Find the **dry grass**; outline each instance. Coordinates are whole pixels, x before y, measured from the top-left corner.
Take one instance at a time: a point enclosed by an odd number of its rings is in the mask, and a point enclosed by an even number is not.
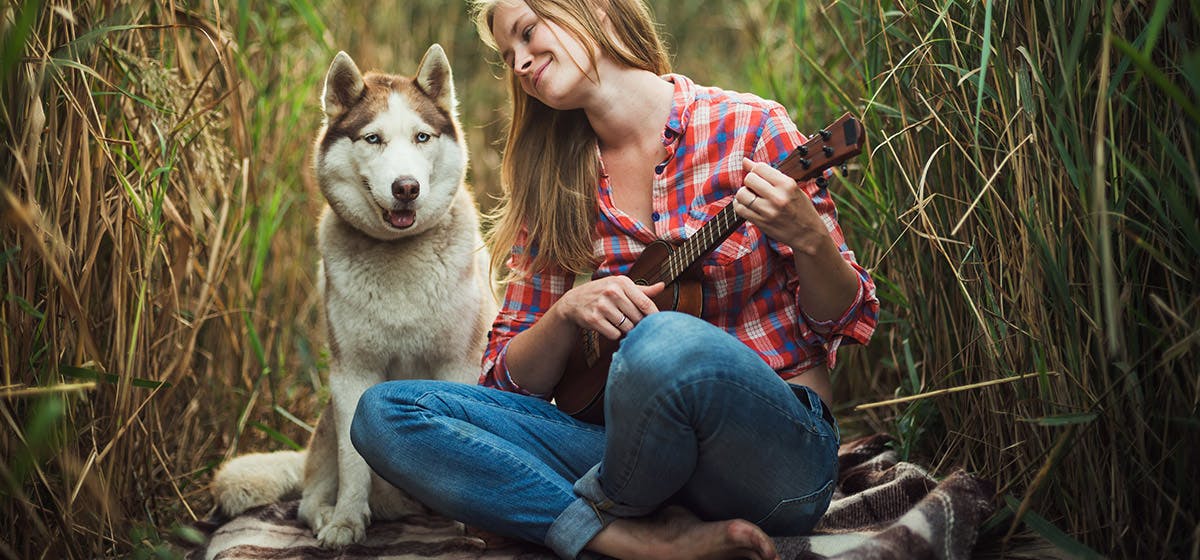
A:
[[[873,146],[851,182],[838,188],[844,229],[878,281],[885,316],[869,349],[845,351],[837,389],[851,405],[922,394],[921,398],[840,414],[852,431],[887,430],[900,436],[902,451],[941,469],[962,464],[998,482],[1001,511],[988,526],[988,554],[1006,555],[1004,538],[1019,517],[1031,531],[1085,557],[1095,550],[1127,557],[1197,557],[1200,490],[1191,474],[1198,459],[1200,384],[1194,371],[1200,296],[1193,286],[1200,268],[1200,181],[1195,154],[1200,128],[1200,9],[1195,0],[1058,4],[852,1],[821,5],[778,0],[713,3],[682,0],[655,6],[674,47],[677,69],[703,82],[756,92],[784,102],[803,129],[813,129],[848,109],[863,114]],[[308,170],[309,144],[320,117],[316,100],[325,67],[336,50],[348,50],[363,67],[410,73],[429,42],[440,41],[451,56],[472,152],[473,183],[485,208],[494,187],[503,92],[461,6],[432,0],[384,1],[374,7],[307,1],[182,4],[118,0],[47,6],[36,2],[0,4],[0,151],[0,424],[0,557],[37,558],[170,555],[188,520],[207,515],[209,470],[233,452],[301,444],[324,396],[325,357],[314,292],[313,220],[320,204]]]

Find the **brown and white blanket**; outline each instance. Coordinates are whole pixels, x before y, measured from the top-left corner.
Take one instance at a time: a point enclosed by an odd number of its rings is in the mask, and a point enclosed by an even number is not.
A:
[[[899,461],[886,435],[874,435],[843,444],[839,452],[839,481],[832,502],[814,535],[775,538],[777,548],[783,560],[856,559],[970,559],[979,527],[992,511],[992,485],[959,470],[938,481],[920,466]],[[465,529],[460,523],[435,516],[411,516],[399,521],[375,523],[369,528],[365,542],[339,551],[322,550],[306,526],[296,518],[297,502],[286,502],[253,510],[211,530],[206,546],[190,551],[189,560],[276,559],[469,559],[554,559],[549,549]]]

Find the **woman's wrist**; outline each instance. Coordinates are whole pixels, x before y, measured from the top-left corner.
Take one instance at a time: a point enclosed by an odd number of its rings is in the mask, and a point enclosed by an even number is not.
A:
[[[822,222],[818,219],[816,224],[797,224],[788,240],[783,240],[795,253],[814,257],[822,253],[833,242]]]

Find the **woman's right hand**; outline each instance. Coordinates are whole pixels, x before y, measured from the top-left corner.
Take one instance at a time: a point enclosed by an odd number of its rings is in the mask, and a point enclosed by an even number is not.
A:
[[[556,311],[579,328],[593,330],[611,340],[616,340],[629,331],[646,316],[659,311],[651,299],[665,290],[665,284],[661,282],[648,286],[637,285],[628,276],[610,276],[582,284],[566,292],[555,305]]]

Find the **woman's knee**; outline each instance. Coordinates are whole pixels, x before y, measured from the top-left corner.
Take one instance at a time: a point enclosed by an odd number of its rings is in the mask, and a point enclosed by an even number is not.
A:
[[[703,331],[714,327],[699,319],[679,312],[666,311],[649,315],[639,322],[621,342],[616,356],[630,366],[651,366],[660,368],[682,360],[693,350],[692,345],[697,331]]]
[[[432,390],[417,379],[411,381],[391,381],[378,384],[367,389],[359,398],[350,428],[351,442],[362,455],[364,447],[371,447],[388,433],[416,420],[415,416],[421,407],[416,402]]]
[[[388,386],[388,382],[369,387],[358,400],[350,428],[350,435],[351,443],[360,455],[366,455],[371,442],[378,441],[379,431],[383,429],[387,423],[388,409],[394,406],[393,392]]]
[[[620,344],[610,374],[626,385],[636,385],[635,391],[653,390],[660,383],[678,384],[687,376],[692,374],[712,376],[711,367],[699,367],[713,364],[720,365],[729,348],[743,346],[738,340],[722,330],[694,316],[676,312],[660,312],[648,316],[639,323]]]

